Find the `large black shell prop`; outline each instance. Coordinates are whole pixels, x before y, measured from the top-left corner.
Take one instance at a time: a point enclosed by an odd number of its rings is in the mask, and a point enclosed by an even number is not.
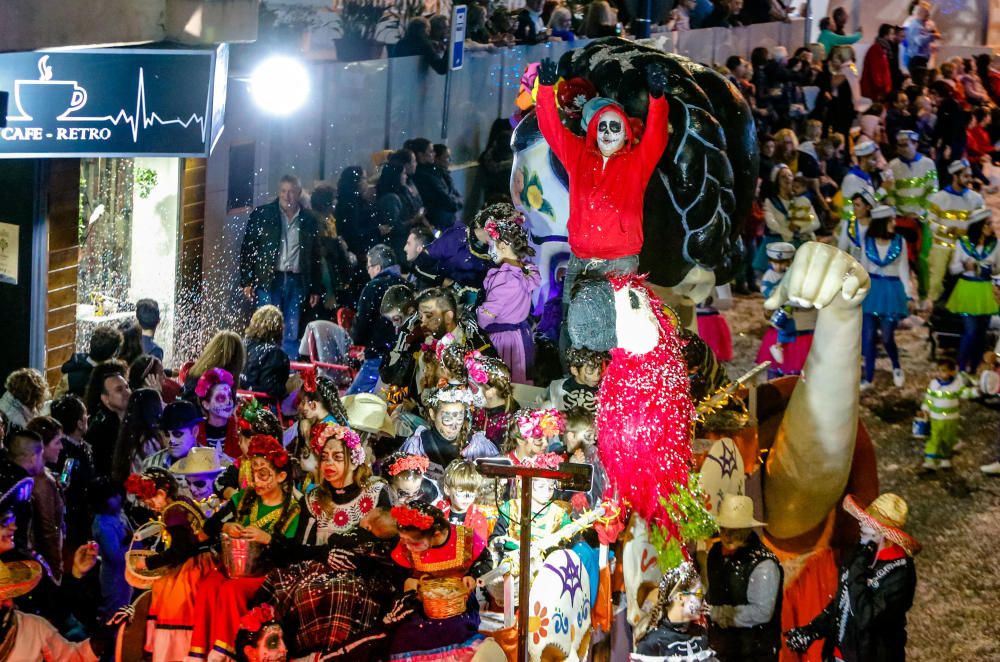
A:
[[[748,217],[755,189],[759,158],[755,127],[748,104],[737,89],[720,74],[693,61],[617,38],[594,40],[584,48],[566,52],[559,62],[559,74],[566,78],[581,77],[589,79],[602,95],[619,101],[629,115],[645,119],[649,105],[645,69],[655,62],[666,71],[668,80],[666,95],[669,102],[669,141],[646,191],[644,203],[644,244],[640,257],[640,270],[649,274],[651,283],[667,286],[677,285],[694,265],[714,272],[719,285],[732,279],[743,255],[740,230]],[[582,134],[579,125],[570,127]]]

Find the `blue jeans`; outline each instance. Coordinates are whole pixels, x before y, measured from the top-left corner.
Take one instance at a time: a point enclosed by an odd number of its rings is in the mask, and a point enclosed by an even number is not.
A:
[[[274,305],[281,310],[284,322],[284,332],[282,347],[286,354],[293,360],[298,359],[299,339],[299,325],[302,305],[305,298],[302,275],[284,272],[275,272],[270,288],[257,287],[255,290],[257,307],[268,305]]]
[[[871,382],[873,378],[877,353],[876,347],[879,331],[881,331],[882,343],[890,359],[894,369],[900,367],[897,346],[895,340],[895,331],[899,320],[868,314],[864,314],[863,318],[862,337],[862,348],[864,359],[864,381]]]
[[[990,315],[962,315],[963,329],[958,354],[958,363],[959,369],[970,374],[974,374],[983,355],[985,342],[985,336],[990,320]]]
[[[379,370],[382,363],[382,358],[373,358],[365,360],[351,385],[345,395],[350,395],[358,393],[370,393],[374,391],[379,377]]]

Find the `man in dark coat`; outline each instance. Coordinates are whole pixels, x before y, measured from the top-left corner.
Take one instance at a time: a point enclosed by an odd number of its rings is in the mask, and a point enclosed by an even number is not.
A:
[[[121,331],[112,325],[101,325],[96,327],[92,333],[88,353],[74,353],[70,359],[61,366],[62,378],[55,394],[57,396],[68,393],[80,397],[84,396],[90,376],[94,366],[109,361],[115,357],[123,343],[123,337]]]
[[[541,16],[544,0],[526,0],[525,7],[521,9],[517,16],[517,20],[514,32],[514,36],[518,45],[532,45],[542,43],[548,40],[548,33]]]
[[[320,223],[314,214],[300,205],[301,186],[297,177],[285,174],[280,180],[277,199],[252,211],[248,220],[240,255],[240,284],[247,299],[258,307],[269,304],[277,306],[284,316],[283,350],[290,356],[297,356],[300,313],[303,301],[308,294],[310,306],[317,306],[323,293],[320,233]]]
[[[431,224],[440,231],[446,229],[454,225],[456,213],[462,209],[462,200],[450,179],[446,170],[442,170],[435,162],[435,154],[432,143],[424,138],[417,138],[406,142],[405,148],[412,150],[416,157],[417,165],[412,179],[424,204],[426,217]]]
[[[907,515],[906,502],[896,495],[887,493],[880,496],[864,511],[849,494],[844,501],[845,510],[859,520],[861,535],[859,544],[842,561],[838,590],[824,610],[809,624],[786,632],[788,647],[794,652],[806,652],[814,640],[823,639],[822,660],[835,659],[847,662],[901,662],[905,661],[906,627],[906,614],[912,605],[916,586],[916,573],[912,555],[920,551],[919,543],[901,530]]]
[[[386,292],[391,286],[405,284],[391,248],[383,244],[378,244],[367,252],[367,267],[370,280],[365,286],[359,298],[357,314],[352,329],[352,336],[354,343],[365,347],[365,360],[347,394],[373,391],[377,383],[380,367],[385,360],[396,339],[396,332],[392,323],[381,314],[382,300]]]

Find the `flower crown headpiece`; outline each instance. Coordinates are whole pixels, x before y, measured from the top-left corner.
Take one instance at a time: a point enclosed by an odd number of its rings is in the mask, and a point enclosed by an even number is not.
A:
[[[403,472],[412,471],[420,473],[421,475],[425,474],[429,466],[429,460],[426,456],[418,455],[404,455],[393,462],[389,467],[387,472],[391,478]]]
[[[430,530],[434,523],[434,519],[431,515],[425,514],[414,508],[404,505],[399,505],[392,508],[390,512],[399,527],[409,527],[424,531]]]
[[[470,381],[481,386],[486,386],[491,379],[508,383],[510,382],[509,370],[501,360],[483,355],[476,349],[465,354],[464,362]]]
[[[532,409],[519,411],[516,416],[519,433],[523,439],[547,439],[557,436],[565,431],[565,417],[561,412],[555,409]]]
[[[251,610],[240,619],[240,629],[253,633],[259,632],[265,625],[278,622],[277,614],[273,606],[265,603],[256,607]]]
[[[262,403],[252,396],[250,399],[242,402],[237,409],[237,419],[240,431],[252,432],[254,424],[258,423],[260,419],[260,413],[262,409]]]
[[[452,332],[448,332],[433,345],[434,352],[439,363],[442,362],[445,350],[457,342],[457,340]]]
[[[156,494],[157,488],[154,480],[140,474],[131,474],[127,479],[125,483],[126,492],[134,495],[141,500],[152,498]]]
[[[436,389],[427,397],[426,402],[427,406],[434,408],[442,404],[457,403],[462,403],[469,407],[477,407],[481,408],[485,406],[485,397],[480,391],[471,389],[467,386],[459,384],[460,385],[447,385]]]
[[[278,440],[271,436],[258,434],[251,437],[245,458],[238,459],[238,464],[242,464],[242,460],[254,457],[263,457],[269,461],[272,465],[278,469],[282,469],[287,466],[289,459],[288,453]]]
[[[564,460],[562,456],[553,452],[549,452],[529,457],[522,461],[522,465],[531,468],[536,468],[553,470],[558,469]]]
[[[365,463],[366,457],[360,436],[348,427],[332,423],[319,423],[313,429],[310,441],[310,447],[316,455],[321,455],[324,447],[332,439],[341,440],[350,454],[351,464],[356,467]]]
[[[234,380],[232,375],[226,370],[219,368],[211,368],[203,373],[198,380],[195,390],[196,395],[200,398],[206,398],[209,394],[214,386],[221,384],[225,384],[231,387],[234,385]]]
[[[518,211],[514,214],[505,218],[492,218],[485,223],[484,229],[489,236],[493,241],[503,241],[511,244],[513,239],[518,238],[527,239],[527,232],[524,227],[525,219]]]

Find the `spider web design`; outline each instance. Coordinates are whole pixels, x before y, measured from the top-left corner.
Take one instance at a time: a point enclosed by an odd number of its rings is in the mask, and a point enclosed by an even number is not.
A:
[[[582,580],[581,565],[577,562],[567,553],[564,551],[560,555],[565,562],[565,567],[560,568],[551,563],[546,563],[542,566],[549,569],[560,578],[563,586],[559,598],[569,592],[570,602],[575,601],[576,591],[583,591]]]

